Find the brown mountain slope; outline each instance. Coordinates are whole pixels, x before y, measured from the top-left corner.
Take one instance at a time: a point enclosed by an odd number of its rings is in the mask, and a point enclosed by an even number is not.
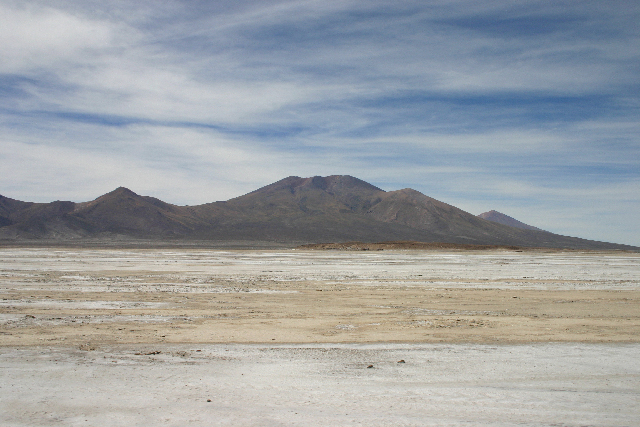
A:
[[[410,189],[386,192],[357,178],[345,176],[307,178],[289,177],[232,200],[195,206],[176,206],[151,197],[145,197],[121,187],[90,202],[81,203],[61,202],[37,204],[5,200],[6,208],[0,214],[8,219],[0,227],[0,238],[9,239],[70,238],[127,236],[135,238],[221,241],[234,240],[255,240],[300,243],[337,242],[355,241],[370,242],[401,240],[432,242],[596,249],[633,249],[632,247],[557,235],[543,231],[523,229],[488,221]]]
[[[494,210],[493,210],[477,215],[481,218],[490,221],[495,222],[513,227],[531,230],[544,231],[536,227],[531,226],[515,219],[507,215]]]
[[[203,236],[218,239],[226,239],[235,238],[306,242],[351,239],[371,239],[374,235],[392,238],[403,230],[407,236],[413,231],[392,224],[386,225],[363,214],[373,203],[378,201],[386,192],[361,180],[348,176],[330,176],[309,178],[289,177],[240,197],[228,201],[192,207],[196,217],[214,226],[201,230]]]
[[[0,225],[0,236],[4,237],[47,236],[54,238],[71,236],[78,237],[86,235],[84,230],[91,226],[76,218],[68,217],[68,213],[73,211],[75,203],[66,201],[57,201],[49,203],[41,203],[21,202],[0,196],[4,209],[5,215],[2,221],[5,225]]]
[[[431,198],[411,189],[405,189],[386,193],[382,198],[381,202],[377,204],[370,210],[369,214],[386,223],[393,223],[406,225],[425,234],[427,238],[413,239],[428,242],[443,242],[465,244],[479,244],[528,246],[535,247],[604,248],[611,244],[564,236],[538,230],[530,230],[513,227],[485,220],[455,207]]]
[[[0,227],[8,226],[14,223],[17,216],[19,212],[24,210],[35,204],[33,203],[24,202],[5,197],[0,195]]]
[[[35,204],[30,202],[24,202],[16,200],[0,195],[0,215],[7,217],[18,212],[28,208]]]
[[[139,237],[161,237],[184,236],[192,232],[197,221],[193,220],[186,208],[172,205],[151,197],[140,196],[130,190],[123,187],[119,188],[90,202],[77,204],[71,216],[81,219],[94,226],[94,232],[129,235]]]

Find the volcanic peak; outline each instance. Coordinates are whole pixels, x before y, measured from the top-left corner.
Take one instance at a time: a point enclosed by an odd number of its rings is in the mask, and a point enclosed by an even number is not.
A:
[[[283,190],[287,190],[293,194],[307,190],[321,190],[330,193],[338,193],[364,191],[372,191],[383,192],[383,190],[357,178],[347,175],[334,175],[325,177],[318,176],[303,178],[296,176],[290,176],[271,184],[258,189],[247,194],[266,194]]]
[[[532,230],[543,231],[536,227],[526,224],[498,211],[492,210],[478,215],[479,218],[509,226],[527,230]]]

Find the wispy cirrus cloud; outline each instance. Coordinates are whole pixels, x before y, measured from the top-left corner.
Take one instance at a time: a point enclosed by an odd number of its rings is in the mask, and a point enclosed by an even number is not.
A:
[[[86,200],[120,185],[176,203],[193,204],[234,197],[288,175],[352,174],[387,189],[411,187],[476,213],[494,208],[540,227],[597,239],[640,244],[640,229],[629,221],[640,202],[635,186],[640,176],[639,106],[640,80],[640,6],[634,2],[452,1],[361,2],[333,1],[105,2],[64,0],[37,2],[0,2],[0,136],[1,195],[43,201],[58,198]]]

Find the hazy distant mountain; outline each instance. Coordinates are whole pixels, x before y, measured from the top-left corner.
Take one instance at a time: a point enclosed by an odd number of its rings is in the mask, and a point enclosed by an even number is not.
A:
[[[536,227],[528,225],[513,218],[507,215],[494,210],[493,210],[477,215],[481,218],[489,221],[496,222],[501,224],[523,229],[544,231]]]
[[[68,202],[36,203],[22,202],[0,196],[0,239],[111,239],[118,237],[181,241],[185,240],[230,241],[264,241],[298,243],[340,242],[353,241],[372,242],[400,240],[491,245],[604,249],[638,249],[633,247],[562,236],[539,230],[511,226],[484,219],[410,189],[387,192],[351,176],[308,177],[289,177],[234,199],[194,206],[176,206],[151,197],[142,196],[121,187],[90,202],[78,203]]]

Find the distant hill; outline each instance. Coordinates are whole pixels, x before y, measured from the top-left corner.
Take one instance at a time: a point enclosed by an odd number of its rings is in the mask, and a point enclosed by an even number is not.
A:
[[[88,202],[78,203],[59,201],[48,203],[23,202],[0,196],[0,239],[13,241],[48,239],[61,240],[104,239],[150,239],[160,241],[257,241],[284,242],[293,244],[358,241],[363,242],[400,241],[434,242],[479,245],[509,245],[513,246],[588,249],[639,249],[634,247],[558,235],[541,230],[508,225],[484,219],[410,189],[386,192],[360,179],[349,176],[310,177],[312,178],[289,177],[234,199],[194,206],[176,206],[152,197],[141,196],[128,189],[122,187]]]
[[[536,227],[526,224],[515,219],[507,215],[494,210],[493,210],[477,215],[481,218],[490,221],[513,227],[524,229],[542,231],[544,231]]]

